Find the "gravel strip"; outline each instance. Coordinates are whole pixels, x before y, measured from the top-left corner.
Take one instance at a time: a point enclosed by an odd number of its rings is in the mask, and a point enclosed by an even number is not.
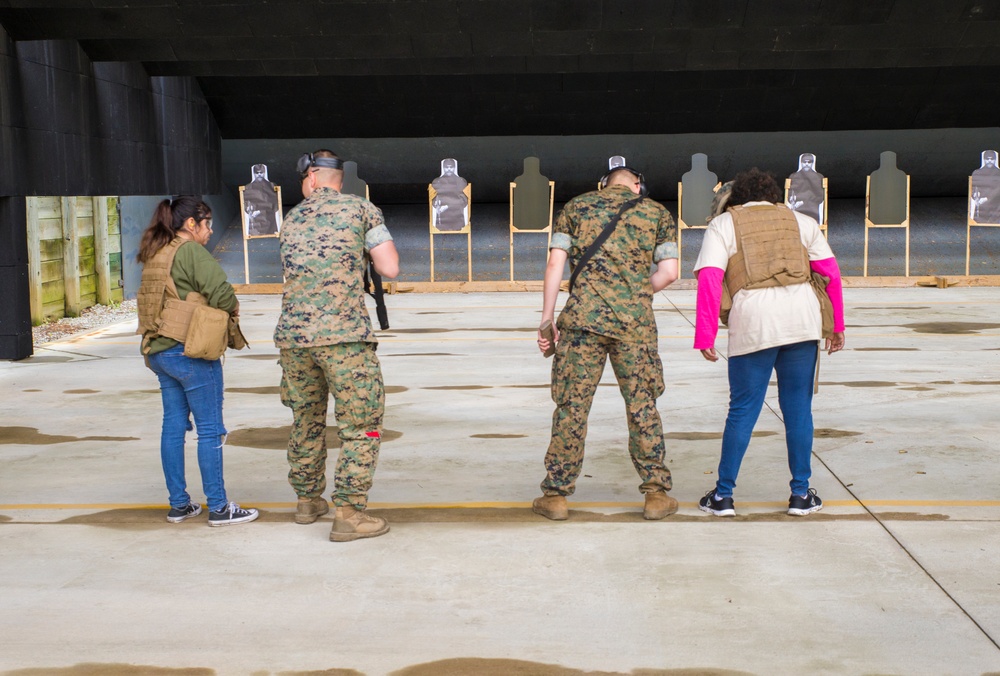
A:
[[[82,311],[81,316],[60,318],[39,326],[32,327],[33,343],[35,347],[108,325],[124,321],[137,319],[136,300],[131,298],[117,305],[96,305]]]

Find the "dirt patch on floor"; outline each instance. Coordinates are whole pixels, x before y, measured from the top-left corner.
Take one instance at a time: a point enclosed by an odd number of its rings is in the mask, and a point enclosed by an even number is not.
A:
[[[125,441],[140,440],[136,437],[96,436],[87,436],[81,437],[66,435],[52,435],[39,432],[37,428],[15,426],[11,427],[0,427],[0,445],[7,444],[44,445],[84,441]]]
[[[249,428],[234,430],[229,433],[227,444],[234,446],[286,451],[292,426],[288,426]],[[341,444],[339,437],[339,426],[328,426],[326,430],[327,449],[339,448]],[[401,437],[403,433],[388,429],[382,431],[382,443],[389,442]]]
[[[205,668],[174,668],[115,663],[83,663],[67,667],[44,667],[12,670],[2,672],[4,676],[215,676],[215,669]]]

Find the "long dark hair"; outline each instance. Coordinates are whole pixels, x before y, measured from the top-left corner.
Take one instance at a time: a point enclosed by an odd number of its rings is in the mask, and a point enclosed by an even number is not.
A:
[[[149,225],[142,236],[136,260],[143,264],[149,260],[161,249],[172,241],[183,227],[188,218],[194,218],[196,222],[211,217],[211,209],[199,196],[179,196],[171,200],[165,199],[158,204]]]

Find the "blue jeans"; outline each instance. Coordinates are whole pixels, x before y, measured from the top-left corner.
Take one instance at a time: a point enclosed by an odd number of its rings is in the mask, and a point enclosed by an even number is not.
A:
[[[163,408],[163,418],[160,447],[162,464],[171,507],[182,508],[191,501],[186,488],[184,444],[186,432],[192,429],[191,418],[192,413],[197,431],[197,453],[202,482],[209,509],[217,511],[223,509],[228,503],[224,486],[222,448],[226,431],[223,422],[222,408],[223,398],[223,376],[221,362],[190,358],[183,355],[183,343],[149,357],[149,365],[159,378]]]
[[[811,406],[818,345],[817,341],[805,341],[729,358],[728,371],[730,390],[730,404],[723,437],[716,492],[719,497],[732,497],[741,463],[749,444],[753,430],[763,405],[772,371],[777,375],[779,402],[785,428],[789,468],[792,476],[790,486],[792,494],[805,495],[809,487],[813,433]]]

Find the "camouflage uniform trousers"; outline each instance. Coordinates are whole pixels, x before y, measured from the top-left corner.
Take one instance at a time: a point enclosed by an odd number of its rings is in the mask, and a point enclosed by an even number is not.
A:
[[[379,454],[384,406],[384,389],[380,366],[372,343],[354,342],[317,347],[280,349],[279,363],[282,367],[281,402],[292,409],[294,418],[288,445],[289,482],[299,497],[318,497],[325,491],[327,450],[326,441],[327,411],[329,395],[332,390],[341,444],[332,499],[336,506],[351,505],[360,510],[365,509]]]
[[[629,434],[628,447],[632,462],[642,481],[638,489],[643,493],[672,489],[672,478],[664,460],[665,448],[661,419],[656,407],[656,400],[664,391],[662,363],[655,345],[621,341],[589,332],[565,330],[561,334],[552,368],[552,397],[557,406],[553,416],[551,439],[544,461],[547,474],[540,487],[546,495],[572,495],[582,468],[588,417],[595,392],[603,372],[606,359],[610,360],[626,405]]]

